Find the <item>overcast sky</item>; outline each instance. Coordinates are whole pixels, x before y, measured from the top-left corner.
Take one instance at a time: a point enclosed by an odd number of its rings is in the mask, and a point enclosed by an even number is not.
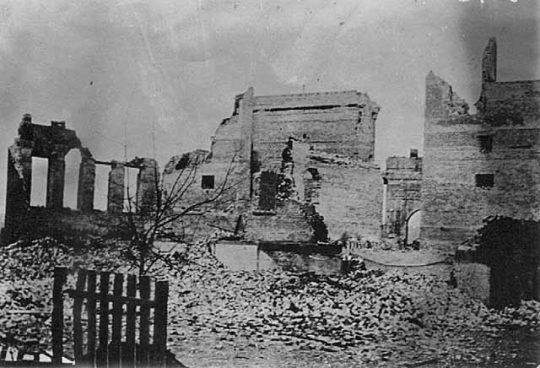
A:
[[[208,149],[211,136],[221,120],[231,114],[234,96],[253,86],[257,95],[356,89],[366,93],[381,106],[377,129],[376,160],[383,163],[388,155],[406,155],[410,147],[422,148],[425,75],[431,70],[449,82],[457,93],[472,105],[478,98],[482,52],[490,36],[498,37],[499,80],[540,79],[538,20],[540,16],[537,0],[320,0],[301,1],[281,0],[145,0],[81,0],[0,0],[0,104],[2,131],[0,138],[0,173],[6,173],[7,147],[13,142],[22,113],[32,113],[34,123],[49,125],[50,120],[64,120],[99,160],[124,159],[127,146],[127,156],[156,156],[162,167],[171,156],[199,148]],[[4,211],[5,175],[0,175],[0,206]]]

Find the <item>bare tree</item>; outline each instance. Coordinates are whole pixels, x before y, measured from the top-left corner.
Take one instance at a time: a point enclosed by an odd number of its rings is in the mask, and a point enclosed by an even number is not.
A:
[[[244,165],[236,160],[236,153],[232,158],[221,181],[212,190],[204,191],[193,190],[196,183],[200,166],[206,162],[206,157],[202,158],[198,155],[185,154],[175,165],[174,180],[169,183],[165,181],[165,175],[160,177],[158,166],[154,166],[154,177],[155,194],[151,205],[140,203],[132,196],[128,195],[123,225],[125,234],[129,236],[129,246],[126,252],[126,257],[136,265],[139,275],[145,275],[157,261],[163,258],[155,244],[158,239],[166,239],[179,242],[185,241],[185,229],[181,227],[180,222],[189,216],[209,214],[218,208],[222,208],[238,200],[234,195],[235,191],[245,180],[249,180],[249,165]],[[176,231],[170,228],[176,226]],[[200,195],[193,196],[193,192]]]

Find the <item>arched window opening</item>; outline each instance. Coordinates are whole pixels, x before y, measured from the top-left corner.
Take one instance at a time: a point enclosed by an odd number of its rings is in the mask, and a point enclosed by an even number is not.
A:
[[[410,244],[416,240],[418,240],[420,236],[421,216],[421,211],[417,210],[410,215],[407,220],[406,227],[407,225],[407,244]]]
[[[32,170],[31,187],[30,206],[46,206],[47,181],[48,169],[48,159],[39,157],[32,157]]]
[[[64,189],[64,207],[73,209],[77,209],[78,184],[79,176],[79,172],[81,160],[81,155],[79,150],[73,149],[65,156],[65,166]]]
[[[94,209],[103,211],[107,211],[108,182],[108,178],[110,167],[106,165],[96,165],[96,173],[94,191]]]

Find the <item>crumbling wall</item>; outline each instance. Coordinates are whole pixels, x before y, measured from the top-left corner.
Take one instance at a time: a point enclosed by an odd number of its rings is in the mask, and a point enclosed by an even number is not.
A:
[[[95,236],[103,238],[120,239],[130,239],[130,234],[125,224],[124,214],[104,211],[78,211],[67,208],[59,209],[53,209],[45,207],[34,207],[30,212],[26,220],[31,227],[27,233],[23,233],[18,235],[27,235],[31,238],[53,237],[57,239],[77,237],[82,237]]]
[[[384,231],[387,236],[392,235],[404,239],[406,232],[407,220],[411,214],[421,208],[422,161],[422,158],[417,157],[417,151],[411,151],[410,157],[388,157],[386,164],[386,170],[383,175],[386,183],[385,202],[385,207],[383,210],[383,215],[385,219],[385,227]]]
[[[210,152],[200,150],[173,157],[166,166],[163,175],[165,188],[173,195],[181,193],[172,210],[177,214],[186,213],[171,225],[168,231],[181,237],[188,232],[190,238],[207,236],[220,230],[232,233],[241,231],[242,226],[237,226],[248,210],[252,196],[252,174],[258,170],[252,148],[253,126],[253,89],[249,88],[246,92],[235,97],[234,109],[231,117],[222,121],[213,137]]]
[[[326,178],[322,180],[315,166],[310,163],[309,150],[314,149],[331,154],[340,154],[359,162],[371,163],[373,159],[376,118],[380,108],[365,94],[354,91],[255,97],[250,87],[245,93],[236,96],[232,116],[221,123],[212,139],[211,151],[197,151],[172,158],[163,171],[164,193],[159,193],[159,171],[155,160],[138,158],[128,162],[96,160],[77,138],[74,131],[65,128],[65,122],[53,122],[50,127],[33,124],[28,116],[21,124],[15,145],[10,148],[8,176],[8,195],[5,231],[9,238],[30,234],[33,226],[38,227],[34,233],[51,231],[51,222],[68,231],[87,229],[103,235],[102,226],[81,227],[80,220],[96,216],[95,223],[105,223],[99,219],[108,217],[123,218],[126,212],[150,213],[160,194],[162,201],[169,201],[172,216],[180,215],[164,230],[174,236],[184,236],[187,229],[201,231],[201,236],[220,230],[241,235],[244,231],[269,240],[305,241],[326,240],[327,236],[325,221],[318,211],[318,205],[331,215],[343,217],[332,221],[340,226],[336,233],[349,226],[374,226],[372,203],[367,197],[381,194],[371,189],[372,171],[357,167],[351,169],[349,174],[338,173],[339,169],[324,166]],[[73,148],[81,150],[81,159],[77,206],[82,213],[63,210],[64,156]],[[49,158],[47,190],[47,211],[30,207],[31,165],[32,156]],[[106,216],[93,209],[96,165],[110,165]],[[139,169],[135,202],[126,209],[125,186],[126,168]],[[264,171],[276,174],[274,198],[266,202],[260,197],[258,181]],[[354,204],[364,208],[350,213],[337,209],[347,205],[342,197],[335,197],[335,187],[352,194],[358,185],[363,193],[354,193]],[[289,161],[283,159],[283,149],[287,142],[295,142]],[[56,222],[40,217],[51,214],[50,210],[57,213]],[[20,222],[25,224],[26,230],[16,228]],[[352,183],[347,176],[354,176]],[[366,233],[375,233],[369,228]]]
[[[516,219],[537,220],[540,216],[540,159],[539,155],[540,119],[539,108],[540,98],[540,81],[508,82],[496,82],[493,70],[495,45],[491,40],[485,52],[489,57],[485,58],[481,97],[477,104],[478,114],[469,115],[463,102],[446,82],[430,72],[426,80],[426,98],[422,195],[423,206],[421,237],[427,245],[452,251],[460,243],[474,235],[481,226],[484,219],[490,216],[504,216]]]
[[[153,210],[157,202],[159,194],[158,190],[160,189],[160,175],[158,163],[155,159],[145,158],[136,158],[130,163],[140,169],[139,170],[137,177],[136,197],[137,211],[144,213],[148,213]]]
[[[374,151],[375,133],[375,122],[380,109],[366,94],[353,91],[316,93],[255,97],[253,149],[257,153],[261,169],[282,173],[286,181],[290,180],[294,188],[292,198],[302,203],[312,206],[317,218],[317,223],[324,223],[324,228],[321,233],[328,234],[333,239],[337,239],[344,232],[356,232],[369,237],[379,238],[382,197],[382,181],[379,168],[372,164]],[[283,151],[288,142],[292,144],[291,163],[283,164]],[[317,151],[319,160],[312,158]]]
[[[368,163],[346,157],[318,152],[311,152],[308,167],[315,170],[319,178],[317,183],[320,187],[317,197],[317,201],[313,203],[316,209],[323,217],[328,229],[329,237],[334,240],[339,239],[344,233],[379,240],[381,228],[383,183],[380,168],[372,163]]]
[[[342,174],[338,173],[340,169],[348,170],[345,166],[324,169],[329,171],[326,179],[321,181],[316,168],[311,162],[310,151],[315,149],[327,154],[337,154],[372,167],[375,135],[375,122],[380,108],[365,94],[354,91],[298,94],[273,96],[254,96],[251,88],[243,94],[236,96],[233,115],[221,123],[212,139],[211,151],[202,162],[197,163],[196,169],[201,176],[213,176],[217,185],[233,161],[236,167],[230,174],[238,183],[232,191],[235,204],[228,209],[224,207],[217,209],[207,208],[198,212],[198,219],[203,222],[215,220],[214,214],[219,214],[220,225],[209,224],[209,228],[218,226],[237,229],[238,217],[243,216],[242,221],[245,225],[245,239],[275,241],[300,241],[327,240],[326,218],[319,213],[318,206],[323,206],[330,216],[341,216],[331,221],[339,227],[333,232],[337,236],[351,225],[354,232],[365,225],[369,228],[362,230],[367,235],[379,236],[380,226],[382,184],[378,168],[371,170],[357,166]],[[185,202],[200,200],[210,193],[196,185],[185,193]],[[178,170],[170,170],[180,158],[173,159],[164,172],[165,182],[169,184]],[[354,192],[353,206],[342,196],[345,191],[349,194]],[[334,193],[335,188],[341,188],[339,199]],[[350,213],[339,208],[355,209]],[[356,194],[355,185],[361,189]],[[290,152],[285,152],[289,145]]]
[[[304,142],[296,142],[290,139],[284,147],[282,151],[280,168],[278,172],[270,171],[264,171],[257,175],[251,214],[247,217],[246,239],[253,241],[291,242],[304,242],[326,241],[328,234],[323,219],[313,206],[306,205],[305,196],[304,174],[308,160],[309,147]]]
[[[166,198],[173,198],[172,211],[177,214],[185,213],[166,230],[178,237],[189,234],[189,238],[204,237],[221,230],[232,233],[236,232],[239,219],[247,210],[250,205],[250,169],[249,164],[239,158],[236,152],[228,156],[214,157],[212,152],[200,150],[173,157],[165,167],[163,174],[164,187],[167,192]]]
[[[113,161],[111,164],[111,169],[109,173],[108,180],[107,210],[107,211],[115,213],[121,213],[124,211],[125,179],[126,172],[124,163]]]
[[[289,137],[306,142],[314,149],[326,152],[352,156],[364,161],[372,161],[373,157],[375,138],[375,123],[380,108],[365,94],[352,91],[344,92],[312,93],[269,96],[256,96],[253,109],[254,123],[253,138],[253,149],[259,153],[264,167],[268,169],[278,170],[281,162],[281,152]]]
[[[89,150],[83,146],[73,130],[67,129],[65,122],[52,121],[49,127],[32,123],[31,115],[25,114],[19,126],[18,135],[13,145],[8,148],[8,169],[6,199],[5,222],[2,232],[2,243],[6,244],[21,238],[33,238],[41,236],[76,236],[88,234],[103,235],[117,233],[119,224],[124,216],[125,167],[139,168],[137,188],[137,198],[131,211],[139,213],[142,209],[152,207],[156,200],[156,188],[159,177],[156,160],[137,158],[130,162],[101,162],[93,158]],[[77,211],[64,208],[65,157],[72,148],[81,152],[81,162],[79,168]],[[46,204],[45,208],[31,206],[30,199],[32,180],[32,157],[48,158],[47,189]],[[94,189],[97,164],[112,166],[109,177],[108,212],[94,211]]]
[[[72,149],[78,149],[85,153],[87,152],[73,130],[66,129],[65,122],[52,121],[49,127],[32,123],[32,118],[30,114],[25,114],[19,126],[18,134],[13,145],[8,148],[8,167],[6,201],[5,224],[2,234],[2,242],[7,243],[17,239],[19,233],[28,231],[29,226],[26,220],[31,210],[30,199],[32,180],[32,157],[40,157],[48,159],[48,166],[46,200],[47,208],[61,209],[63,205],[65,165],[65,156]]]
[[[91,211],[94,207],[94,201],[96,170],[96,165],[90,154],[85,151],[85,153],[82,157],[79,169],[79,173],[80,172],[78,185],[77,208],[83,211]]]
[[[285,232],[298,233],[322,240],[331,239],[336,240],[346,233],[374,239],[380,238],[382,202],[382,179],[379,167],[373,163],[346,156],[310,150],[307,143],[289,140],[291,152],[283,152],[280,166],[278,184],[276,191],[277,205],[274,211],[264,208],[258,208],[254,214],[261,216],[250,220],[252,229],[259,228],[259,232],[253,230],[252,234],[258,234],[260,240],[289,241]],[[270,172],[263,172],[255,191],[256,195],[264,199],[258,203],[267,203],[265,196],[275,193],[266,189],[266,179]],[[304,208],[286,207],[289,223],[284,222],[284,210],[278,203],[288,203],[288,201],[304,204]],[[311,226],[311,235],[303,230],[307,226]],[[285,233],[278,229],[282,225]]]
[[[301,203],[295,200],[289,199],[280,202],[274,213],[255,212],[248,216],[245,236],[246,240],[255,241],[296,242],[312,242],[315,232],[314,228],[309,223],[307,219]]]

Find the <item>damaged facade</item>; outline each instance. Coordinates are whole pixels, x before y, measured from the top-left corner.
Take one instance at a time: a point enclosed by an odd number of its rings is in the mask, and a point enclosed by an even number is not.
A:
[[[539,179],[540,81],[496,82],[496,44],[493,38],[485,50],[482,68],[482,87],[476,114],[469,114],[467,103],[457,96],[450,85],[430,72],[426,80],[424,158],[419,158],[416,149],[407,157],[389,157],[384,174],[374,162],[375,124],[380,108],[364,93],[353,91],[262,96],[255,96],[252,87],[235,98],[232,116],[222,121],[216,131],[209,151],[199,150],[171,158],[162,172],[165,193],[178,191],[182,194],[172,210],[186,215],[167,225],[166,232],[182,236],[197,236],[210,234],[220,229],[249,241],[306,242],[334,240],[347,236],[376,239],[386,235],[410,242],[409,221],[421,212],[421,240],[426,246],[451,251],[460,243],[474,236],[486,218],[495,216],[538,221],[540,216]],[[128,162],[96,160],[64,122],[52,122],[50,126],[35,125],[27,114],[20,125],[18,137],[9,149],[6,212],[2,239],[5,243],[27,235],[53,235],[64,230],[102,234],[113,232],[125,210],[126,168],[138,168],[136,203],[138,213],[150,209],[155,204],[160,174],[155,160],[137,158]],[[63,208],[65,156],[73,148],[81,152],[78,188],[77,212]],[[30,206],[32,157],[48,158],[47,196],[45,208]],[[107,211],[94,210],[95,165],[110,165]]]
[[[215,204],[213,211],[202,211],[197,222],[201,227],[206,224],[243,235],[245,239],[255,241],[305,242],[340,238],[345,232],[366,236],[380,237],[382,199],[382,182],[380,170],[373,162],[375,138],[375,122],[380,108],[365,94],[354,91],[266,96],[255,96],[251,87],[243,94],[236,97],[233,115],[221,123],[212,140],[211,150],[197,166],[197,180],[179,207],[187,206],[190,198],[204,198],[225,185],[234,184],[234,189],[225,196],[225,204]],[[176,166],[183,157],[174,157],[166,167],[164,178],[170,187],[183,169]]]
[[[418,156],[418,149],[411,149],[409,157],[389,157],[386,162],[386,170],[384,173],[384,181],[385,187],[383,213],[384,229],[384,235],[390,237],[396,237],[403,240],[406,244],[417,238],[419,234],[413,234],[413,230],[419,231],[419,229],[411,229],[412,217],[420,214],[421,204],[422,166],[422,158]]]
[[[422,196],[422,215],[421,236],[425,244],[441,249],[451,250],[464,241],[474,236],[483,225],[483,220],[496,215],[514,219],[539,221],[540,217],[540,80],[504,82],[497,82],[497,48],[495,39],[490,39],[483,55],[480,98],[476,104],[477,114],[469,114],[467,102],[457,96],[450,85],[430,72],[426,80],[426,94]]]
[[[159,175],[156,160],[137,158],[129,162],[121,162],[117,161],[103,162],[94,159],[88,149],[84,147],[74,131],[66,128],[65,122],[52,121],[50,126],[33,124],[31,115],[25,114],[21,122],[15,142],[8,150],[8,165],[5,222],[2,232],[2,243],[5,244],[25,237],[78,235],[91,233],[105,235],[118,231],[122,214],[125,210],[125,170],[129,167],[138,169],[136,200],[132,201],[137,207],[135,211],[141,212],[154,205],[157,181]],[[81,155],[79,170],[77,202],[77,211],[64,207],[64,193],[66,164],[65,157],[72,150],[78,150]],[[46,207],[31,206],[32,168],[32,157],[46,158],[48,162],[46,197]],[[96,173],[96,165],[110,165],[107,200],[107,211],[94,210],[94,197]]]
[[[210,152],[200,150],[171,158],[163,172],[163,189],[170,198],[182,193],[173,204],[173,211],[186,214],[167,224],[163,232],[185,238],[210,234],[220,229],[254,241],[312,242],[339,238],[345,234],[375,238],[380,237],[382,202],[382,181],[380,169],[374,163],[375,123],[380,108],[365,94],[354,91],[272,96],[255,96],[252,88],[236,97],[232,116],[222,121],[213,138]],[[143,212],[155,204],[160,175],[155,160],[137,158],[128,162],[95,160],[73,131],[65,128],[65,122],[52,122],[49,127],[32,123],[30,115],[25,115],[19,129],[19,135],[9,150],[6,213],[2,239],[6,243],[21,238],[49,235],[58,236],[79,234],[116,235],[126,211],[126,168],[138,168],[136,204],[129,212]],[[64,208],[65,155],[73,148],[81,152],[78,187],[77,211]],[[32,178],[32,156],[48,159],[47,198],[45,207],[30,206]],[[94,209],[96,165],[109,165],[107,211],[99,211]]]

